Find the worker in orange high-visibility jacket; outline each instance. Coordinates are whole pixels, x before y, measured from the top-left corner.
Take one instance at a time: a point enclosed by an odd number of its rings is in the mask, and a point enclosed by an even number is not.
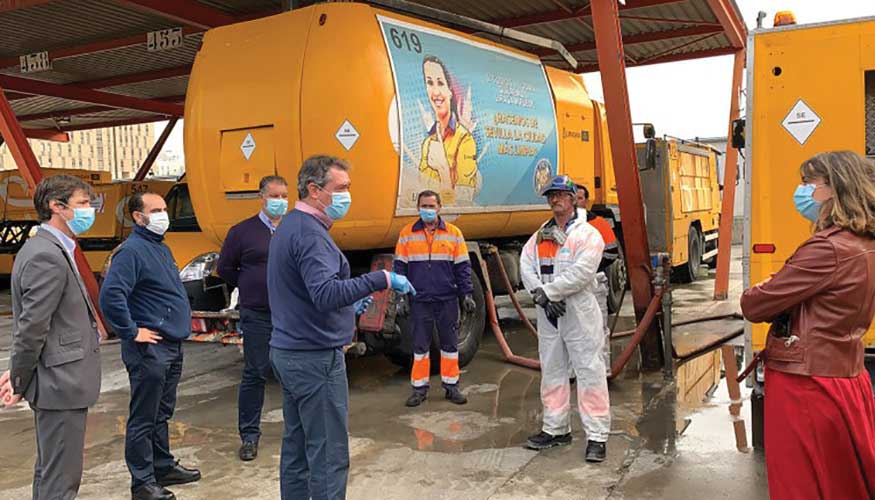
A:
[[[414,356],[411,377],[413,392],[406,402],[409,407],[418,406],[427,399],[430,373],[430,357],[432,333],[436,325],[439,335],[441,357],[440,362],[441,377],[446,399],[457,404],[464,404],[468,401],[459,389],[458,335],[460,304],[466,313],[473,313],[477,306],[473,298],[472,270],[464,237],[457,227],[444,221],[440,216],[441,200],[439,193],[428,190],[419,193],[417,204],[421,218],[402,229],[395,249],[394,272],[407,277],[418,293],[411,299],[403,295],[398,302],[398,314],[402,316],[410,315],[413,333]]]
[[[586,216],[587,222],[598,230],[604,241],[605,245],[603,255],[596,275],[597,287],[595,293],[603,318],[605,341],[603,352],[607,374],[610,375],[611,356],[610,329],[608,325],[608,310],[607,299],[609,291],[607,272],[609,267],[620,259],[620,248],[611,223],[607,219],[590,212],[589,190],[583,184],[576,184],[577,190],[575,196],[577,208],[586,210]]]

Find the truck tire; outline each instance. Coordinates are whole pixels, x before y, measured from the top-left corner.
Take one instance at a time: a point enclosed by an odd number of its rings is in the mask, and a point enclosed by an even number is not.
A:
[[[676,268],[678,280],[682,283],[692,283],[697,279],[699,269],[702,263],[702,238],[698,230],[695,226],[691,226],[688,235],[688,256],[687,263]]]
[[[472,277],[473,285],[473,297],[478,307],[473,314],[466,314],[460,311],[460,320],[458,350],[459,354],[459,364],[462,368],[472,361],[478,350],[484,331],[486,319],[486,308],[484,288],[475,273]],[[413,347],[411,323],[409,317],[396,319],[399,329],[400,341],[395,347],[387,353],[387,357],[395,364],[409,371],[412,366]],[[436,328],[433,333],[432,346],[430,356],[432,361],[430,366],[432,374],[437,374],[440,370],[440,349],[438,333]]]
[[[627,285],[628,280],[624,252],[620,246],[618,260],[611,264],[606,271],[608,282],[608,286],[607,307],[610,314],[614,314],[621,306],[620,302]]]

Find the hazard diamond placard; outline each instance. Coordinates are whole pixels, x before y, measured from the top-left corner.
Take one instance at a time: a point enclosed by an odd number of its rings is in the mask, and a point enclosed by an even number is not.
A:
[[[822,120],[801,98],[795,104],[782,122],[782,125],[800,145],[804,145],[807,140],[811,136]]]

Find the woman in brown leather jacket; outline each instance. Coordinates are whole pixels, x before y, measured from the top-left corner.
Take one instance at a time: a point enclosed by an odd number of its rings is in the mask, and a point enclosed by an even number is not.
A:
[[[801,165],[802,182],[793,198],[799,212],[814,223],[814,235],[802,244],[774,276],[742,293],[741,306],[745,318],[752,322],[772,322],[765,350],[765,450],[771,500],[830,499],[875,499],[875,401],[871,381],[864,367],[864,348],[861,340],[875,317],[875,164],[849,151],[818,154]]]

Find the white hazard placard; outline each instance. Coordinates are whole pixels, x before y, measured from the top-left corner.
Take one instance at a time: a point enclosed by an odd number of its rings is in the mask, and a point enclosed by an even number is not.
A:
[[[782,125],[800,145],[804,145],[807,140],[811,136],[822,120],[801,98],[794,105],[782,122]]]
[[[249,160],[254,151],[256,147],[254,139],[250,133],[248,132],[240,146],[240,148],[246,160]]]
[[[358,132],[352,124],[347,120],[345,120],[336,133],[336,138],[347,151],[351,149],[357,141],[360,136]]]

